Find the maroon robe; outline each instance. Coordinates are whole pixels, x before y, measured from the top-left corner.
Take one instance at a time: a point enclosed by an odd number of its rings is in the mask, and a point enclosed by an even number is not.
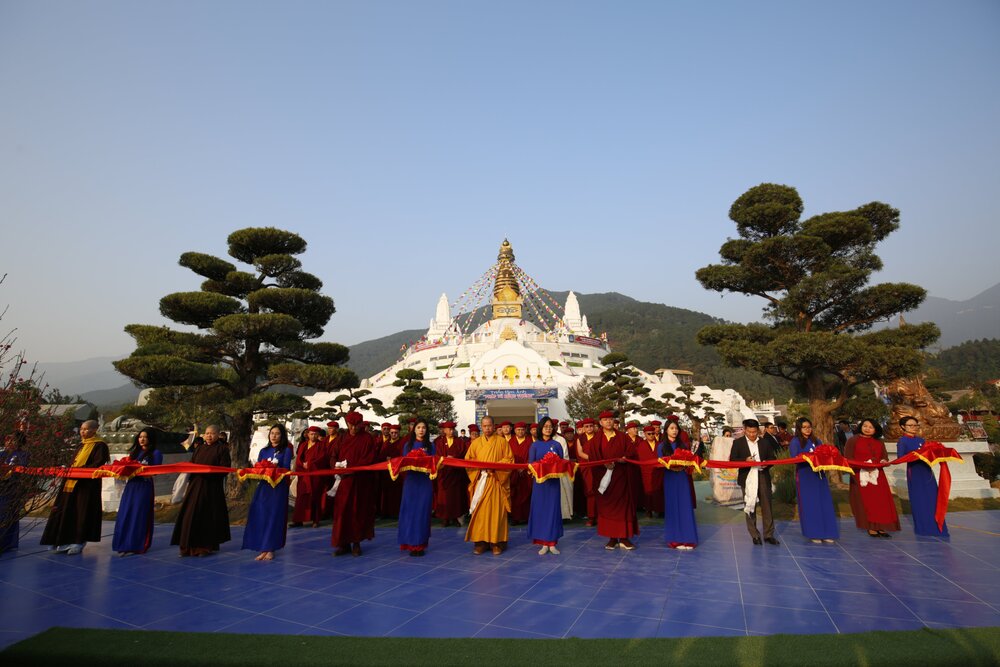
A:
[[[445,521],[453,521],[465,515],[469,509],[469,500],[468,491],[469,479],[465,468],[461,468],[444,466],[439,468],[435,488],[434,515]],[[439,435],[434,442],[434,449],[435,455],[459,459],[463,459],[470,443],[467,439],[454,436],[450,448],[444,435]]]
[[[405,473],[393,481],[388,474],[379,473],[375,479],[378,488],[377,492],[379,499],[379,514],[384,517],[397,518],[399,515],[403,483]],[[401,438],[394,442],[386,440],[380,444],[378,460],[385,460],[402,456],[402,450],[404,442]]]
[[[516,470],[511,472],[510,478],[511,504],[510,519],[516,523],[527,522],[529,517],[533,480],[527,470]],[[518,442],[516,434],[509,439],[510,448],[513,454],[515,463],[528,463],[528,457],[532,441],[526,436],[524,442]]]
[[[650,512],[664,513],[664,470],[662,466],[658,467],[640,466],[641,484],[640,505]],[[644,440],[637,443],[636,448],[639,461],[657,460],[656,448],[657,444]]]
[[[338,491],[333,500],[333,522],[331,544],[336,547],[345,547],[363,540],[373,540],[376,505],[374,475],[381,474],[374,472],[361,472],[342,476]],[[341,434],[331,445],[329,464],[332,469],[337,462],[346,460],[348,467],[370,465],[379,460],[379,454],[371,434],[361,430],[355,435],[351,435],[349,431]]]
[[[326,494],[332,483],[332,477],[310,477],[297,477],[296,488],[296,496],[292,519],[293,523],[318,522],[328,514],[328,501]],[[321,439],[310,448],[305,441],[298,448],[295,461],[297,471],[323,470],[330,468],[329,455],[329,445],[325,439]]]
[[[878,484],[862,486],[857,474],[851,476],[849,495],[850,502],[855,518],[857,527],[873,531],[900,531],[900,525],[891,490],[883,469],[878,469]],[[863,462],[869,461],[878,462],[888,460],[885,444],[879,439],[855,434],[845,445],[845,458]],[[863,469],[857,468],[856,473]]]
[[[592,521],[597,520],[597,488],[603,468],[581,468],[579,476],[582,480],[582,485],[586,501],[586,516]],[[578,445],[586,455],[595,460],[601,458],[596,455],[596,447],[600,436],[596,435],[588,441],[586,434],[577,437]]]
[[[633,466],[619,462],[612,471],[600,466],[593,470],[604,471],[600,475],[594,474],[594,491],[597,497],[597,531],[600,536],[616,539],[627,539],[639,534],[639,529],[636,512]],[[602,430],[591,444],[596,455],[592,457],[599,460],[624,458],[634,460],[638,457],[636,449],[624,433],[616,432],[609,440]],[[597,492],[602,477],[608,474],[612,475],[609,485],[603,495]]]

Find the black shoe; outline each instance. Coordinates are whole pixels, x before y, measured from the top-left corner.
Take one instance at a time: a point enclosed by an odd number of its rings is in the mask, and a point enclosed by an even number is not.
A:
[[[761,538],[752,538],[752,541],[754,545],[762,545],[762,541]]]
[[[299,528],[303,527],[303,523],[301,522],[291,522],[293,523],[289,523],[288,527],[293,528]]]
[[[416,550],[410,552],[410,557],[423,557],[426,553],[422,550]]]
[[[764,539],[765,542],[772,545],[780,545],[780,543],[776,538],[772,537],[769,537]]]
[[[878,536],[885,539],[892,539],[892,537],[889,533],[882,531],[880,531]]]
[[[334,552],[333,556],[342,556],[347,554],[351,552],[350,548],[346,546],[342,546],[337,548]]]

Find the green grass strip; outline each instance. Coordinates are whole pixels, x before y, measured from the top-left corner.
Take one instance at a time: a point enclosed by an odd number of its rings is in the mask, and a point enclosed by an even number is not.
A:
[[[775,635],[763,637],[711,637],[668,639],[576,639],[554,640],[375,638],[190,633],[54,628],[14,645],[0,653],[0,663],[7,665],[129,665],[184,667],[188,665],[279,665],[283,667],[342,664],[359,665],[436,665],[603,664],[736,665],[744,667],[771,665],[858,665],[1000,665],[1000,628],[979,628],[831,635]]]

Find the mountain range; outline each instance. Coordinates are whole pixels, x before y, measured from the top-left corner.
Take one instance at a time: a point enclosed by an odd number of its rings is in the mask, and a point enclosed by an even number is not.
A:
[[[782,380],[722,366],[715,351],[697,344],[695,336],[700,327],[723,320],[700,312],[653,303],[643,302],[615,292],[598,294],[578,294],[581,312],[587,315],[589,325],[597,333],[606,333],[614,351],[626,353],[638,367],[651,372],[659,368],[687,369],[695,373],[697,382],[720,388],[733,387],[749,399],[775,398],[779,403],[789,399],[791,388]],[[903,316],[909,324],[932,320],[941,328],[942,336],[933,349],[942,350],[970,340],[1000,338],[1000,283],[967,300],[957,301],[929,296],[921,307]],[[49,387],[56,387],[65,395],[78,395],[99,406],[115,406],[135,400],[140,390],[115,370],[110,362],[120,357],[99,357],[80,361],[37,364]],[[425,333],[425,329],[410,329],[350,346],[350,367],[361,377],[367,377],[389,366],[399,358],[401,347],[417,340]],[[568,292],[550,292],[553,299],[562,305]],[[473,315],[473,322],[486,318],[486,307]]]

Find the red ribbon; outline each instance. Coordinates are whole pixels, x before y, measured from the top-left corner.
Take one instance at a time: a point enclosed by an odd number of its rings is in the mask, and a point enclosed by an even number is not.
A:
[[[436,479],[440,462],[443,457],[437,457],[426,454],[424,450],[420,449],[413,449],[406,456],[391,458],[387,465],[390,476],[393,481],[396,481],[400,474],[405,471],[411,471],[429,474],[430,479]],[[384,467],[386,464],[379,464]],[[345,469],[340,469],[338,473]]]
[[[537,461],[527,464],[528,470],[538,484],[551,479],[562,477],[567,477],[571,480],[574,480],[578,464],[575,462],[561,457],[553,452],[550,451]]]
[[[271,461],[258,461],[252,468],[244,468],[236,471],[238,479],[241,483],[249,479],[255,479],[268,482],[272,488],[277,487],[285,478],[292,474],[288,469],[279,468]]]
[[[700,473],[705,462],[699,456],[686,449],[676,449],[670,457],[662,457],[656,460],[657,463],[670,470],[678,470],[691,468]]]

